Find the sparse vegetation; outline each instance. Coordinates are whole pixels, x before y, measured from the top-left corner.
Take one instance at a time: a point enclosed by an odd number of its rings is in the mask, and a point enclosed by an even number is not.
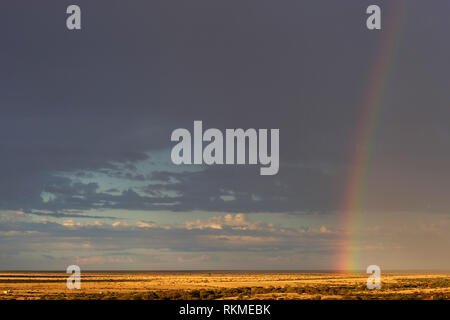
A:
[[[385,274],[382,278],[382,290],[370,290],[366,288],[366,274],[297,273],[293,272],[270,273],[258,272],[192,272],[188,273],[176,272],[155,272],[127,273],[123,272],[107,273],[82,273],[82,290],[67,290],[65,283],[68,275],[61,273],[0,273],[0,299],[28,299],[61,300],[67,299],[92,300],[204,300],[227,299],[274,299],[278,300],[297,299],[313,299],[317,300],[332,299],[360,300],[373,299],[418,299],[425,300],[450,299],[450,274]]]

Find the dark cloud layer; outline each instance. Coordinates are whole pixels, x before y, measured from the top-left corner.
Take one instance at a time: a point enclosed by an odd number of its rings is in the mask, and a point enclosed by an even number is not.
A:
[[[99,216],[82,214],[72,213],[51,212],[46,212],[32,211],[34,212],[29,212],[29,214],[46,217],[61,218],[78,218],[99,219],[116,219],[115,217],[105,216]]]
[[[65,11],[68,1],[3,1],[0,5],[0,35],[2,42],[0,53],[0,110],[0,209],[58,212],[107,208],[188,211],[193,210],[257,212],[332,212],[339,209],[349,170],[356,165],[348,155],[358,138],[355,134],[369,80],[380,45],[392,30],[369,32],[365,27],[366,1],[281,1],[195,1],[166,2],[78,1],[83,11],[83,29],[80,33],[65,30]],[[379,1],[385,18],[402,13],[405,21],[397,39],[397,56],[393,55],[376,138],[375,149],[369,174],[367,204],[371,209],[406,211],[449,210],[450,170],[449,95],[450,43],[445,40],[449,26],[448,2],[399,1]],[[203,120],[205,127],[228,128],[280,128],[280,173],[273,177],[260,177],[255,167],[209,167],[199,172],[154,166],[151,172],[138,172],[134,164],[162,151],[169,162],[170,132],[179,127],[191,128],[193,120]],[[127,182],[137,181],[142,183],[116,192],[101,191],[101,182],[80,182],[74,172],[103,172]],[[46,203],[41,196],[44,191],[57,197]],[[57,176],[57,172],[73,172],[73,178]],[[127,164],[127,174],[117,163]]]

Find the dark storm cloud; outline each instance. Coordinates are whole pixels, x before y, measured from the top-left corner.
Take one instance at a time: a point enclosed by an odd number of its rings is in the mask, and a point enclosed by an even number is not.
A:
[[[144,189],[148,192],[153,192],[161,190],[175,194],[171,199],[180,203],[172,208],[177,211],[190,210],[230,211],[235,212],[295,212],[299,211],[318,212],[325,212],[335,209],[329,204],[337,202],[336,195],[338,188],[336,184],[340,177],[336,174],[324,172],[319,168],[292,167],[276,176],[272,177],[262,177],[258,175],[256,168],[239,168],[209,169],[198,172],[183,172],[179,173],[167,172],[156,172],[152,175],[153,179],[167,182],[163,184],[152,184]]]
[[[391,31],[369,32],[365,27],[366,1],[333,2],[329,1],[207,1],[167,2],[78,1],[83,13],[83,31],[69,33],[65,28],[66,1],[3,1],[0,5],[0,35],[2,42],[0,53],[0,109],[0,209],[54,211],[108,208],[187,211],[191,210],[295,212],[337,210],[346,187],[346,174],[354,164],[348,155],[358,137],[354,135],[371,72],[382,41]],[[449,208],[450,172],[450,135],[448,131],[449,71],[450,42],[443,41],[449,28],[448,3],[428,3],[426,8],[418,1],[404,1],[399,12],[389,1],[379,1],[385,15],[403,13],[406,20],[398,38],[398,53],[393,62],[383,108],[370,175],[368,205],[385,210],[445,210]],[[280,173],[273,177],[260,177],[254,168],[211,168],[198,172],[174,172],[154,166],[152,174],[137,172],[135,162],[148,159],[148,155],[171,148],[170,132],[179,127],[191,128],[193,120],[203,120],[205,127],[226,128],[280,128]],[[55,175],[56,172],[72,172],[77,179],[87,172],[107,172],[112,177],[148,184],[129,188],[116,194],[100,191],[100,183],[86,183]],[[42,191],[57,196],[51,201],[43,202]],[[226,201],[220,196],[234,196]]]

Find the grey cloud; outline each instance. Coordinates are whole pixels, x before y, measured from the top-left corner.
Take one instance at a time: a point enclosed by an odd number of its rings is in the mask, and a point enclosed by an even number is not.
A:
[[[117,217],[105,216],[99,216],[83,214],[71,213],[51,212],[46,212],[33,211],[27,213],[30,214],[38,216],[44,216],[56,218],[79,218],[100,219],[112,219],[110,220],[118,219]]]
[[[283,228],[276,226],[269,226],[263,223],[258,223],[255,228],[242,227],[224,224],[221,229],[207,228],[188,228],[184,226],[174,226],[167,228],[158,225],[148,228],[138,227],[134,225],[120,224],[114,226],[107,224],[102,225],[86,224],[64,226],[55,222],[34,222],[17,221],[0,224],[0,237],[2,241],[1,248],[20,238],[20,246],[26,247],[37,240],[46,244],[48,251],[54,247],[51,243],[65,242],[74,243],[74,248],[80,243],[92,242],[93,246],[99,250],[126,250],[136,248],[167,249],[175,251],[192,252],[215,251],[231,252],[250,251],[258,252],[262,250],[304,250],[308,251],[309,244],[316,242],[318,238],[323,240],[323,248],[329,250],[338,235],[337,233],[322,233],[318,231],[308,231],[290,228]],[[10,232],[22,232],[17,235],[3,235],[1,231]]]

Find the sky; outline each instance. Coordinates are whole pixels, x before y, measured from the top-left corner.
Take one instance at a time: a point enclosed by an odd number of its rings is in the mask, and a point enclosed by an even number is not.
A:
[[[43,1],[2,0],[0,4],[0,270],[63,270],[72,263],[89,270],[261,269],[336,270],[340,256],[358,254],[357,269],[364,269],[372,263],[389,270],[450,269],[450,126],[450,82],[449,1],[378,1],[269,0],[76,1],[82,12],[82,30],[70,31],[66,29],[66,8],[74,1]],[[202,120],[204,128],[280,128],[280,170],[275,176],[260,176],[258,166],[174,165],[171,160],[171,132],[179,127],[192,130],[194,120]],[[358,220],[350,223],[342,217],[353,216],[343,204],[352,170],[362,165],[352,152],[358,143],[371,145],[364,188],[364,201]],[[376,93],[377,116],[370,139],[360,140],[361,117],[373,74],[382,73],[383,89]],[[368,30],[366,8],[376,2],[382,9],[382,30]],[[386,64],[375,63],[389,40],[394,49],[386,51]],[[359,239],[354,242],[345,241],[350,237]]]

